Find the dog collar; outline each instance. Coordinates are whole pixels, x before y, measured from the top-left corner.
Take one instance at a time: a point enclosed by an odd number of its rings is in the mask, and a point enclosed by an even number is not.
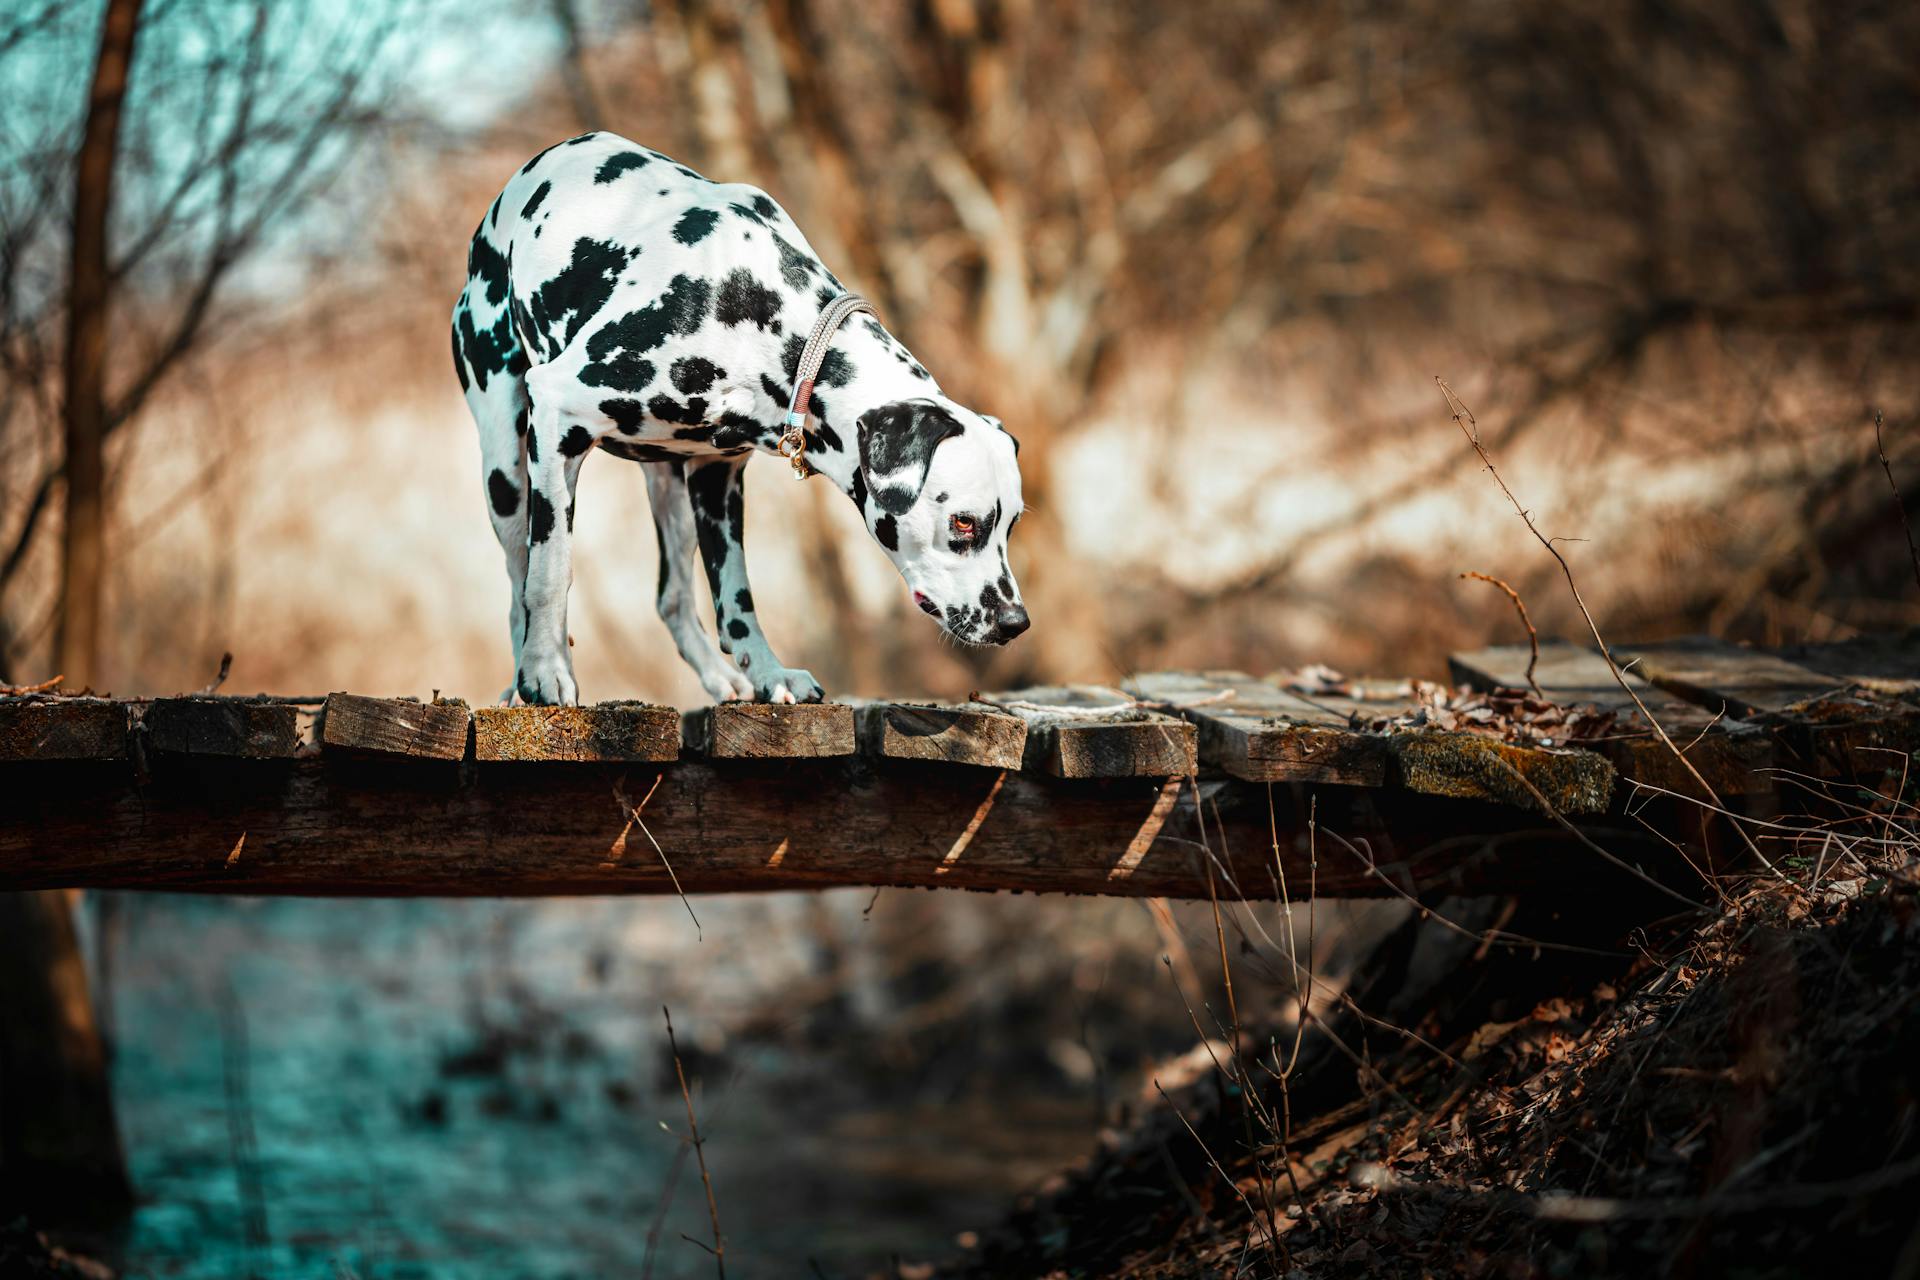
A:
[[[849,292],[836,296],[820,314],[810,333],[795,372],[795,381],[783,432],[776,443],[776,451],[792,465],[796,479],[803,480],[814,472],[805,457],[807,443],[805,422],[815,380],[830,348],[833,335],[848,317],[860,311],[878,315],[873,305],[862,296]]]

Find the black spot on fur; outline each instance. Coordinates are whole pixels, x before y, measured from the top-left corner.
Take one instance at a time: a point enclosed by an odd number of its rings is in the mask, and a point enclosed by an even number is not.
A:
[[[504,195],[504,190],[498,193],[490,206],[486,221],[487,225],[497,229],[498,212]]]
[[[559,448],[562,455],[569,458],[579,457],[592,448],[594,442],[592,434],[583,427],[577,424],[570,427],[559,443]]]
[[[453,360],[463,393],[469,389],[470,381],[462,351],[462,338],[457,320],[451,332]],[[464,307],[460,314],[465,315]]]
[[[649,414],[659,421],[691,426],[705,422],[706,402],[703,398],[693,397],[683,404],[666,395],[657,395],[650,399],[647,406]]]
[[[833,388],[843,387],[852,379],[856,371],[852,362],[843,352],[836,348],[830,348],[823,357],[819,373],[816,379],[817,384]]]
[[[561,144],[556,144],[543,149],[528,160],[519,172],[524,175],[531,172],[534,167],[556,146]]]
[[[784,411],[787,407],[792,393],[790,386],[783,386],[767,375],[761,374],[762,391]]]
[[[599,445],[600,451],[624,460],[647,463],[657,462],[680,463],[685,461],[686,454],[660,445],[608,438],[601,441]]]
[[[921,491],[935,449],[942,441],[963,431],[962,424],[942,406],[929,401],[897,401],[869,411],[858,418],[858,436],[862,469],[868,472],[869,485],[878,507],[897,516],[911,507]],[[907,482],[881,487],[879,478],[903,473]]]
[[[609,418],[620,432],[633,435],[639,431],[645,419],[645,408],[639,401],[627,399],[609,399],[599,403],[598,410]]]
[[[754,612],[754,604],[751,590],[743,587],[736,593],[735,600],[736,605],[742,612],[750,614]]]
[[[719,214],[715,210],[697,207],[688,209],[677,222],[672,233],[675,240],[684,245],[694,245],[707,236],[719,221]],[[661,195],[667,194],[662,190]]]
[[[770,440],[775,433],[757,420],[728,411],[721,415],[718,428],[712,433],[711,441],[716,448],[727,449],[753,445],[763,440]]]
[[[488,488],[490,500],[494,511],[502,517],[512,516],[517,510],[519,503],[519,492],[514,480],[501,470],[496,468],[490,472],[488,479]]]
[[[537,545],[546,541],[552,533],[554,521],[554,513],[551,503],[536,489],[529,492],[529,534],[530,542]]]
[[[530,429],[530,406],[523,402],[516,418],[516,433],[522,437],[526,436]]]
[[[541,285],[531,297],[526,325],[546,338],[549,355],[557,355],[606,304],[622,272],[641,251],[629,250],[611,242],[582,237],[575,241],[568,266]]]
[[[747,321],[765,331],[783,306],[781,296],[764,286],[745,268],[737,268],[726,277],[720,288],[714,312],[716,320],[730,328]]]
[[[596,184],[605,184],[613,182],[626,173],[645,167],[651,161],[648,156],[635,150],[616,154],[603,161],[596,172],[594,180]]]
[[[690,355],[676,361],[670,369],[670,379],[677,390],[687,394],[703,393],[709,390],[716,380],[725,376],[725,370],[704,358]]]
[[[682,275],[676,275],[659,299],[599,329],[587,340],[590,363],[583,367],[579,378],[585,385],[610,387],[631,392],[642,391],[651,381],[655,372],[652,363],[640,358],[642,353],[659,348],[670,335],[689,335],[699,328],[708,310],[711,288],[707,281]]]
[[[945,504],[949,499],[949,492],[943,491],[936,495],[934,501],[938,504]]]
[[[815,413],[817,424],[808,434],[810,447],[818,447],[834,453],[844,452],[844,443],[833,428],[820,419],[822,415]]]
[[[1000,594],[996,586],[991,583],[983,586],[979,599],[982,609],[988,613],[997,612],[1002,602]]]
[[[663,600],[667,590],[671,566],[661,523],[657,519],[653,524],[656,537],[657,559],[657,574],[656,601]]]
[[[997,584],[1001,594],[1009,600],[1013,599],[1014,593],[1013,584],[1009,573],[1006,568],[1004,553],[1002,559],[1002,572]]]
[[[737,618],[730,621],[727,628],[729,636],[735,640],[744,640],[749,633],[749,629],[745,622]]]
[[[539,448],[538,433],[528,431],[525,437],[525,442],[528,460],[531,464],[539,461]]]
[[[776,232],[772,237],[779,256],[782,278],[789,289],[799,292],[807,288],[816,272],[822,269],[817,260],[797,250]]]
[[[898,537],[896,521],[893,514],[882,514],[874,522],[873,529],[875,537],[884,548],[890,551],[898,551]]]
[[[752,202],[754,209],[764,218],[774,218],[779,212],[778,206],[768,197],[764,193],[754,195]]]
[[[553,184],[548,181],[542,183],[534,192],[522,208],[521,215],[522,219],[530,218],[537,210],[550,192]]]
[[[734,468],[731,464],[715,462],[689,467],[686,480],[689,499],[695,515],[696,533],[712,597],[717,601],[722,599],[719,576],[720,567],[726,562],[730,546],[723,523],[729,487],[734,478]]]
[[[731,203],[728,208],[735,215],[755,224],[764,225],[764,221],[761,215],[753,208],[747,205],[739,203]]]
[[[931,600],[924,597],[916,597],[916,605],[925,613],[936,618],[940,616],[940,607]]]
[[[714,429],[710,426],[703,424],[689,427],[680,427],[675,429],[672,434],[673,438],[677,440],[704,441],[710,440],[714,434]]]
[[[852,477],[849,493],[857,508],[864,517],[866,511],[867,497],[867,491],[863,473],[856,469]]]
[[[574,526],[574,519],[577,502],[577,496],[570,498],[568,506],[566,510],[566,524],[570,533]]]
[[[823,309],[832,303],[839,294],[829,286],[822,286],[816,290],[815,299],[819,306]]]
[[[700,174],[693,170],[683,165],[675,165],[674,167],[679,174],[690,179],[697,180],[703,180]]]

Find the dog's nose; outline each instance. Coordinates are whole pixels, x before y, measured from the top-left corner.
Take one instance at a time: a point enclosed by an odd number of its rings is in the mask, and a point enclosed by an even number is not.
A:
[[[1029,615],[1023,605],[1017,604],[997,614],[994,639],[997,644],[1007,644],[1029,629],[1030,625]]]

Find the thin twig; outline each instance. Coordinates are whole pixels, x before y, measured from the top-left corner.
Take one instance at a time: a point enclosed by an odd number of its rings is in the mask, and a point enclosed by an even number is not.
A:
[[[725,1280],[724,1256],[725,1246],[714,1192],[709,1172],[704,1160],[704,1141],[700,1135],[681,1058],[679,1054],[668,1008],[663,1004],[663,1013],[679,1086],[682,1093],[688,1119],[690,1140],[696,1159],[708,1204],[713,1240],[711,1251],[715,1260],[719,1280]]]
[[[1506,594],[1514,606],[1528,634],[1530,646],[1530,657],[1526,670],[1526,680],[1536,697],[1545,703],[1550,701],[1536,681],[1535,672],[1539,657],[1539,646],[1538,635],[1524,602],[1516,590],[1506,582],[1496,577],[1475,571],[1469,571],[1459,574],[1460,578],[1478,580],[1494,585]]]
[[[1914,534],[1883,443],[1883,414],[1876,409],[1874,419],[1876,448],[1880,462],[1894,496],[1897,511],[1901,518],[1906,537],[1916,584],[1920,586],[1920,546],[1916,546]]]

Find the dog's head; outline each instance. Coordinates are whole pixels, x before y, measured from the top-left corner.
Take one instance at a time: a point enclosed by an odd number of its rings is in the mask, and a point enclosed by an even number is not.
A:
[[[1030,622],[1007,561],[1008,536],[1023,510],[1016,442],[998,422],[943,399],[924,398],[891,402],[869,411],[858,418],[859,470],[855,480],[868,528],[902,573],[918,606],[957,638],[971,643],[1006,644],[1026,630]]]

